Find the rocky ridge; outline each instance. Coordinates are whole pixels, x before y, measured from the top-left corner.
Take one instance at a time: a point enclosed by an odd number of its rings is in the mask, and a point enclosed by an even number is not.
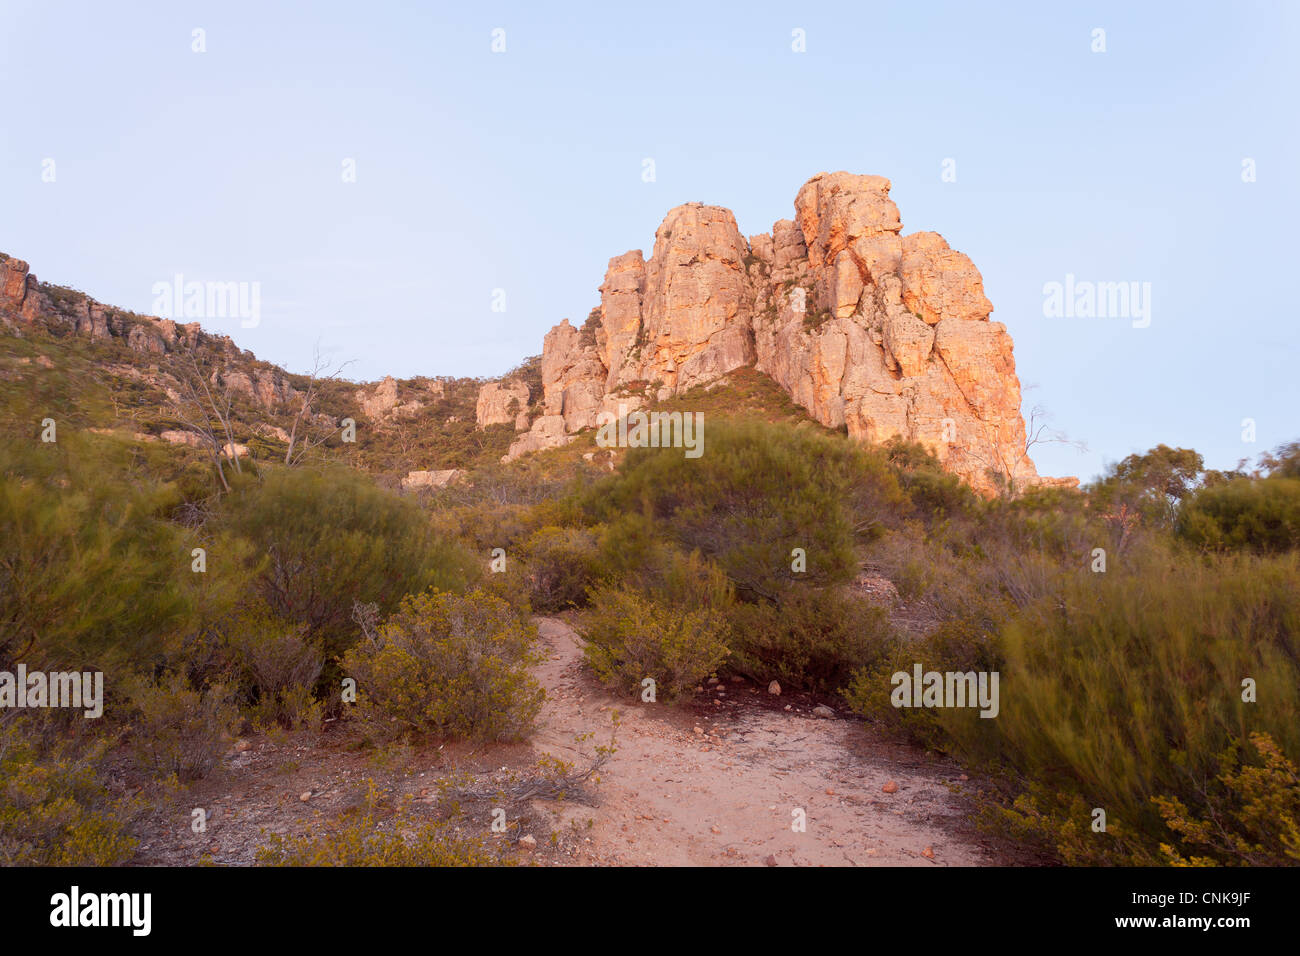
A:
[[[601,301],[580,328],[564,320],[545,336],[541,364],[543,392],[540,413],[530,421],[514,413],[517,427],[528,425],[505,459],[567,442],[579,431],[596,425],[598,415],[672,397],[751,365],[772,378],[819,422],[863,441],[880,442],[896,437],[920,443],[978,490],[990,492],[1009,480],[1017,489],[1037,484],[1076,484],[1074,479],[1040,479],[1028,455],[1011,339],[1004,325],[989,319],[992,308],[975,265],[934,231],[905,235],[885,177],[838,172],[814,176],[797,192],[794,219],[777,221],[770,232],[743,238],[730,210],[693,202],[673,208],[659,226],[650,258],[637,249],[611,259],[600,290]],[[485,385],[479,401],[479,424],[509,420],[502,394],[516,394],[517,382]]]
[[[131,377],[148,379],[163,388],[174,400],[178,398],[176,378],[155,366],[159,359],[192,351],[218,357],[210,383],[227,387],[259,409],[268,411],[288,406],[296,408],[303,395],[290,374],[272,363],[257,360],[251,351],[239,349],[229,337],[203,331],[198,322],[182,324],[169,319],[135,313],[101,303],[80,291],[39,281],[26,262],[0,252],[0,326],[21,336],[25,327],[41,326],[57,335],[76,335],[99,341],[119,343],[139,355],[138,365],[151,367],[148,375],[129,365],[115,366],[112,370]],[[376,423],[409,418],[445,396],[446,383],[439,379],[425,380],[417,391],[424,399],[400,397],[400,382],[389,375],[377,383],[361,383],[352,391],[355,404],[368,421]],[[320,423],[332,426],[338,415],[319,414]],[[289,440],[283,429],[273,429],[280,440]],[[524,405],[527,401],[527,389],[524,385]]]
[[[297,394],[285,371],[269,363],[257,361],[251,352],[239,349],[229,337],[203,332],[198,322],[181,324],[172,320],[134,313],[101,303],[79,291],[38,281],[26,262],[0,252],[0,324],[20,334],[24,326],[40,325],[57,334],[78,334],[96,340],[119,342],[145,359],[190,350],[211,352],[227,360],[221,382],[259,408],[270,409],[292,401]]]

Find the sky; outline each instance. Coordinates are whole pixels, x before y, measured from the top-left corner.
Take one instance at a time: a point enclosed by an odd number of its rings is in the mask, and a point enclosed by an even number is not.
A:
[[[817,172],[843,170],[889,177],[906,232],[935,230],[972,259],[1012,340],[1027,412],[1041,406],[1051,426],[1087,449],[1052,442],[1032,449],[1041,474],[1093,476],[1125,456],[1161,444],[1195,448],[1220,469],[1300,436],[1295,227],[1300,217],[1300,3],[849,3],[459,4],[402,2],[79,2],[0,0],[0,250],[28,261],[37,276],[141,313],[154,312],[160,282],[239,282],[260,292],[258,323],[204,319],[203,326],[292,371],[308,371],[317,348],[358,380],[421,375],[499,375],[540,350],[545,331],[566,317],[578,324],[594,306],[609,257],[650,246],[668,209],[691,200],[730,207],[747,236],[792,216],[797,189]],[[1072,283],[1133,283],[1150,310],[1116,317],[1050,314],[1045,288]]]

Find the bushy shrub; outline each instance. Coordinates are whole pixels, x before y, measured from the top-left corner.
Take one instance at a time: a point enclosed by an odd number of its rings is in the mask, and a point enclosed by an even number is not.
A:
[[[552,612],[585,604],[587,589],[594,583],[600,571],[596,535],[590,531],[580,528],[562,528],[548,525],[539,529],[524,542],[523,547],[531,606],[537,611]]]
[[[1250,739],[1257,763],[1251,764],[1236,741],[1219,757],[1220,770],[1205,797],[1205,817],[1197,819],[1178,797],[1157,797],[1153,799],[1167,826],[1181,837],[1184,843],[1200,851],[1187,859],[1166,843],[1161,850],[1178,865],[1246,864],[1272,866],[1300,864],[1300,775],[1295,762],[1286,758],[1270,735],[1256,732]]]
[[[885,611],[862,598],[833,587],[824,589],[793,587],[784,590],[779,603],[766,602],[739,605],[732,611],[731,655],[727,667],[765,684],[775,678],[784,687],[826,693],[843,691],[855,671],[873,663],[889,650],[891,631]]]
[[[940,519],[951,515],[968,513],[977,507],[978,498],[969,486],[957,476],[944,470],[940,462],[920,444],[908,442],[895,438],[885,444],[884,449],[888,462],[898,476],[899,483],[907,495],[911,508],[917,515],[933,519]]]
[[[512,552],[538,525],[533,522],[533,510],[525,504],[487,500],[435,510],[432,515],[431,525],[435,534],[447,540],[457,540],[473,550],[475,554],[486,554],[499,547]]]
[[[928,532],[919,522],[909,521],[904,527],[891,531],[865,552],[868,565],[894,585],[900,602],[907,610],[909,632],[930,631],[940,620],[971,621],[992,634],[1001,626],[1013,605],[1002,580],[1044,563],[1032,548],[1003,553],[998,547],[998,558],[1008,558],[1007,564],[991,558],[984,547],[969,540],[962,529],[940,524]]]
[[[956,751],[968,759],[978,760],[995,757],[996,751],[991,749],[989,732],[993,721],[981,717],[972,709],[894,707],[891,697],[894,690],[893,675],[900,672],[912,675],[915,664],[921,664],[925,672],[991,673],[1003,670],[997,639],[975,622],[967,619],[953,619],[942,623],[918,639],[909,640],[898,638],[884,642],[883,650],[875,659],[854,673],[844,696],[852,708],[878,725],[922,745]]]
[[[368,635],[342,657],[343,670],[356,679],[362,715],[374,726],[390,725],[399,730],[493,741],[520,739],[530,731],[544,699],[544,692],[528,669],[540,657],[534,648],[536,628],[502,599],[479,589],[462,596],[434,590],[404,598],[396,612],[375,632]]]
[[[607,519],[639,512],[660,532],[686,551],[699,551],[717,564],[746,596],[774,597],[782,585],[799,581],[821,585],[848,580],[855,570],[854,543],[878,535],[904,496],[883,457],[862,445],[810,429],[751,422],[708,421],[703,455],[688,460],[679,448],[629,450],[621,474],[592,490],[592,512]],[[802,572],[792,569],[792,550],[804,548],[807,566]]]
[[[21,658],[32,668],[106,670],[152,663],[163,651],[166,636],[190,624],[192,610],[186,594],[192,544],[165,517],[179,499],[173,488],[144,479],[129,482],[123,448],[111,441],[91,441],[70,431],[37,452],[0,444],[0,665]]]
[[[1300,755],[1300,555],[1270,558],[1235,556],[1206,560],[1170,554],[1127,573],[1108,572],[1070,580],[1059,600],[1041,602],[1019,615],[1003,633],[1002,703],[999,718],[982,723],[996,726],[998,759],[1024,777],[1084,796],[1126,832],[1128,843],[1110,848],[1104,836],[1082,831],[1088,850],[1057,843],[1062,854],[1111,852],[1133,862],[1154,861],[1161,843],[1178,844],[1151,803],[1154,796],[1183,800],[1192,815],[1208,813],[1198,782],[1214,778],[1224,748],[1256,731],[1270,734],[1282,755]],[[1054,809],[1039,802],[1026,816],[1038,814],[1062,823]],[[1254,680],[1258,703],[1243,702],[1243,681]]]
[[[366,475],[344,468],[315,469],[295,468],[270,472],[261,482],[232,494],[225,504],[228,524],[254,543],[265,560],[258,577],[258,593],[276,615],[307,626],[306,639],[321,646],[328,659],[347,649],[357,639],[351,616],[354,602],[377,603],[384,614],[392,610],[403,596],[433,586],[458,589],[474,576],[472,559],[451,542],[435,537],[423,512],[414,501],[378,487]]]
[[[323,656],[319,648],[303,640],[305,626],[278,620],[270,616],[249,613],[238,620],[230,639],[242,672],[241,677],[249,685],[252,722],[261,726],[275,724],[285,729],[300,730],[319,728],[323,708],[313,695],[313,688],[322,671]]]
[[[696,551],[687,553],[673,542],[657,536],[654,522],[638,512],[621,516],[601,527],[597,563],[600,580],[625,584],[663,602],[689,608],[706,607],[725,609],[734,602],[734,587],[726,574],[713,562]]]
[[[611,516],[609,521],[599,526],[599,564],[604,575],[612,580],[647,585],[652,578],[656,578],[667,559],[667,551],[677,549],[661,536],[662,528],[657,528],[653,519],[638,511]]]
[[[729,624],[723,613],[711,607],[689,608],[662,603],[626,586],[602,588],[594,592],[582,627],[587,643],[583,652],[598,678],[608,686],[628,694],[641,691],[645,678],[654,680],[657,699],[671,700],[718,669],[729,653],[725,642]]]
[[[224,686],[214,685],[201,691],[193,689],[183,675],[174,674],[154,680],[137,677],[128,682],[128,694],[134,709],[131,721],[131,743],[141,767],[160,777],[175,776],[181,783],[204,777],[214,767],[236,732],[241,720],[237,707]]]
[[[735,589],[727,575],[714,563],[697,552],[685,553],[670,545],[664,547],[638,580],[642,589],[663,604],[681,609],[708,609],[726,613],[736,604]]]
[[[131,811],[124,801],[111,798],[96,768],[106,746],[105,742],[82,749],[61,742],[47,745],[19,719],[0,720],[0,866],[109,866],[123,863],[132,856],[137,842],[127,833],[126,823]]]
[[[1181,536],[1195,546],[1210,549],[1241,549],[1262,552],[1278,552],[1300,548],[1300,478],[1271,477],[1264,479],[1241,478],[1202,489],[1184,502],[1179,515],[1178,530]]]

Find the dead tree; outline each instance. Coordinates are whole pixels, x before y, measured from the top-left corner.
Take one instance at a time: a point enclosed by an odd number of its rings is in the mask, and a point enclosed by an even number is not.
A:
[[[317,437],[312,435],[311,424],[314,405],[319,395],[321,383],[336,380],[350,362],[345,362],[323,375],[326,367],[318,347],[315,353],[313,367],[308,376],[307,387],[301,392],[300,405],[290,433],[284,462],[287,467],[301,462],[309,451],[323,443],[339,431],[337,427]],[[301,428],[301,440],[299,434]]]
[[[198,437],[200,446],[205,449],[212,461],[221,486],[227,493],[231,490],[224,471],[224,463],[228,458],[236,473],[242,473],[232,425],[232,394],[225,374],[215,373],[210,378],[204,374],[194,349],[190,348],[186,351],[177,375],[180,386],[180,400],[173,405],[176,416],[190,433]]]
[[[1015,497],[1022,489],[1018,488],[1016,476],[1019,470],[1030,457],[1031,450],[1039,444],[1056,443],[1070,445],[1082,451],[1087,448],[1083,442],[1070,439],[1063,433],[1048,426],[1044,409],[1040,406],[1034,406],[1026,423],[1024,443],[1007,444],[1002,441],[998,424],[977,416],[982,433],[984,453],[967,448],[962,450],[963,455],[982,465],[1000,481],[1007,497]]]

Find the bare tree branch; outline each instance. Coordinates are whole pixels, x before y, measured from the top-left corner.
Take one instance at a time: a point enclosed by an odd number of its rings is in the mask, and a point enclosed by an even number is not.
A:
[[[223,390],[220,402],[209,386],[208,378],[204,375],[193,346],[184,353],[188,364],[177,370],[182,392],[181,400],[174,405],[173,410],[186,429],[197,436],[211,459],[222,488],[229,493],[230,487],[224,471],[224,460],[228,457],[237,473],[243,472],[235,444],[231,420],[232,398],[226,375],[214,372],[213,377],[221,380]]]
[[[310,427],[312,412],[322,382],[336,380],[351,361],[342,363],[325,373],[326,365],[321,355],[319,345],[315,349],[313,366],[308,378],[308,384],[302,395],[299,409],[291,430],[285,457],[285,466],[291,466],[300,462],[311,449],[323,443],[340,430],[336,428],[314,439]],[[300,427],[303,431],[301,447],[298,447]]]

